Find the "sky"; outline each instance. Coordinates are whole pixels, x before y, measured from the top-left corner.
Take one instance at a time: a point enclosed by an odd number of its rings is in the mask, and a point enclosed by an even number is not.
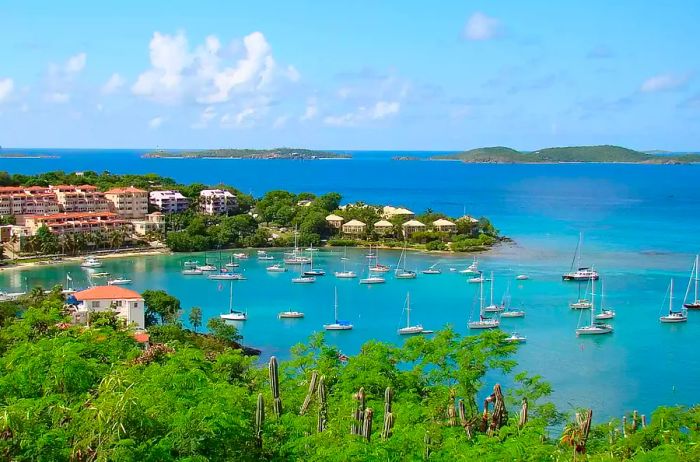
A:
[[[573,145],[614,144],[639,149],[700,150],[700,2],[695,0],[655,2],[594,0],[412,1],[268,1],[264,2],[192,0],[102,2],[67,0],[52,2],[1,0],[0,5],[0,145],[7,147],[122,148],[261,148],[282,146],[330,149],[405,150],[457,150],[500,145],[523,149]]]

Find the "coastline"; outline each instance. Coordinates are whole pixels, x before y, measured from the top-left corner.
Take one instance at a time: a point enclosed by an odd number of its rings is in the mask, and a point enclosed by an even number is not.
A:
[[[6,266],[0,267],[0,271],[8,271],[47,267],[59,266],[65,264],[73,263],[82,261],[88,254],[81,256],[71,256],[63,257],[57,261],[48,260],[44,261],[18,262]],[[152,248],[141,251],[131,249],[121,252],[117,251],[103,254],[98,252],[92,254],[101,259],[111,259],[155,256],[162,255],[171,255],[175,253],[167,248]]]

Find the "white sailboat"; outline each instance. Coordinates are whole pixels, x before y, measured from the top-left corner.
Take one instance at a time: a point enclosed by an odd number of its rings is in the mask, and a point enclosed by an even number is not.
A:
[[[268,272],[278,273],[279,272],[286,272],[287,268],[282,265],[283,264],[278,263],[267,267],[266,270]]]
[[[592,305],[591,301],[584,297],[588,291],[588,288],[592,280],[589,279],[588,284],[587,282],[583,298],[581,295],[581,284],[578,285],[578,296],[577,301],[570,303],[569,305],[571,309],[576,309],[580,310],[585,309],[591,309]]]
[[[343,262],[343,270],[341,271],[337,271],[334,273],[336,278],[345,279],[352,279],[357,277],[357,275],[354,271],[350,270],[347,270],[346,264],[348,259],[344,257],[341,257],[341,261]]]
[[[698,255],[696,255],[694,264],[684,299],[684,307],[689,310],[700,310],[700,299],[698,291],[699,279],[699,274],[698,274],[700,270],[699,265]],[[694,297],[692,301],[688,302],[688,296],[690,292],[691,284],[692,286],[694,282]]]
[[[265,250],[258,250],[257,253],[257,259],[260,260],[265,261],[274,260],[274,256],[273,255],[269,255]]]
[[[289,311],[283,311],[278,314],[278,318],[283,319],[295,319],[304,318],[304,313],[299,311],[287,310]]]
[[[301,265],[305,264],[310,263],[310,258],[302,255],[300,250],[298,246],[298,233],[295,228],[294,235],[294,250],[291,252],[285,254],[283,258],[284,263],[288,265]]]
[[[377,257],[376,255],[368,259],[368,273],[366,278],[360,279],[359,283],[368,285],[377,284],[382,284],[387,281],[382,277],[373,273],[373,268],[376,269],[377,262],[373,267],[372,263],[372,259]],[[370,249],[370,256],[371,254],[371,247]]]
[[[679,323],[687,321],[687,311],[684,307],[681,311],[673,311],[673,292],[674,282],[671,278],[669,293],[669,309],[668,314],[660,317],[660,323]]]
[[[474,256],[473,262],[465,269],[459,271],[459,273],[464,274],[479,274],[481,273],[478,268],[478,259]]]
[[[480,284],[479,311],[479,319],[476,321],[472,321],[468,323],[468,329],[490,329],[499,327],[500,321],[496,318],[488,318],[484,316],[484,304],[483,283],[483,279]]]
[[[583,242],[583,233],[580,233],[578,242],[571,265],[570,271],[562,275],[562,279],[565,281],[582,281],[595,280],[599,279],[599,273],[589,267],[585,267],[581,266],[581,258]],[[576,262],[576,270],[574,270],[575,266],[574,266]]]
[[[411,309],[410,304],[410,293],[407,293],[405,305],[406,319],[406,326],[398,329],[398,335],[413,335],[423,333],[424,329],[421,324],[411,325],[410,322],[410,313]]]
[[[228,268],[235,268],[240,266],[240,264],[234,261],[235,256],[233,255],[235,254],[231,254],[230,259],[230,261],[225,264],[225,267]]]
[[[314,254],[313,243],[310,248],[311,249],[310,254],[310,269],[306,271],[302,272],[304,276],[324,276],[326,271],[320,268],[314,268],[314,257],[313,259]]]
[[[376,253],[372,254],[371,249],[371,244],[370,247],[370,251],[367,257],[370,259],[370,263],[369,271],[377,273],[385,273],[390,271],[390,266],[382,264],[379,262],[378,250],[378,246],[376,250],[375,248],[375,252]],[[372,260],[374,260],[374,265],[370,264]]]
[[[304,271],[303,270],[303,264],[300,268],[300,271],[299,276],[292,279],[292,283],[299,284],[305,284],[314,283],[317,279],[313,276],[305,275]]]
[[[417,275],[415,271],[409,270],[406,267],[406,245],[405,243],[394,273],[396,279],[415,279]]]
[[[484,308],[484,312],[489,313],[496,313],[500,312],[504,309],[502,305],[498,305],[494,303],[494,284],[495,278],[493,272],[491,272],[490,283],[490,303]]]
[[[437,267],[438,263],[435,263],[428,268],[421,271],[422,274],[431,275],[437,275],[442,273],[442,271],[438,268]]]
[[[591,296],[590,319],[590,324],[576,328],[576,336],[585,335],[598,335],[613,333],[613,328],[610,324],[606,324],[595,320],[595,304],[594,306],[595,298],[595,279],[591,279]]]
[[[344,246],[344,253],[342,258],[341,256],[341,261],[346,261],[350,259],[347,256],[347,246]]]
[[[243,321],[247,320],[247,313],[239,311],[233,310],[233,281],[230,282],[229,307],[229,312],[227,313],[220,314],[220,318],[225,320],[234,321]]]
[[[323,326],[325,330],[350,330],[354,327],[350,322],[341,320],[338,319],[338,304],[337,288],[334,289],[334,315],[335,323],[327,324]]]
[[[525,311],[521,309],[519,310],[514,310],[510,308],[510,286],[509,286],[504,297],[502,305],[503,310],[500,314],[500,318],[521,318],[525,317]]]
[[[604,284],[602,281],[601,286],[601,298],[600,309],[601,307],[600,313],[596,314],[595,317],[596,320],[607,320],[614,319],[615,315],[615,311],[609,308],[606,308],[605,301],[605,297]]]

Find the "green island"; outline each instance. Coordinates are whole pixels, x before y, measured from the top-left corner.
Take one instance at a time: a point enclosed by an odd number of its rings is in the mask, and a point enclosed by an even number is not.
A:
[[[595,419],[601,409],[560,410],[547,399],[553,390],[543,377],[515,371],[517,345],[505,342],[506,334],[496,330],[463,337],[448,326],[430,336],[412,337],[400,346],[374,341],[366,342],[355,356],[345,356],[319,333],[292,348],[289,360],[279,361],[274,357],[262,365],[252,350],[241,347],[242,337],[235,327],[215,318],[206,322],[208,333],[197,332],[204,322],[199,307],[182,308],[178,300],[161,291],[146,291],[143,295],[147,309],[148,337],[127,327],[112,313],[92,313],[87,326],[74,325],[64,311],[64,297],[59,286],[48,292],[38,287],[16,301],[0,302],[0,455],[7,461],[386,461],[620,461],[692,461],[700,459],[700,407],[659,407],[647,417],[633,410],[621,420]],[[502,387],[488,378],[497,375],[511,385]],[[178,319],[186,313],[193,330],[186,329]]]
[[[474,252],[486,250],[509,239],[501,235],[487,217],[452,217],[431,209],[416,214],[404,208],[359,203],[341,205],[342,196],[334,192],[318,195],[310,193],[294,193],[282,190],[270,191],[258,199],[227,185],[215,185],[235,195],[235,205],[227,213],[218,215],[204,214],[200,208],[200,192],[209,186],[202,184],[181,185],[172,179],[153,174],[135,175],[121,175],[88,171],[78,174],[56,171],[33,175],[0,173],[0,186],[92,185],[103,191],[116,187],[134,186],[148,191],[161,190],[177,190],[190,200],[189,207],[181,212],[164,214],[164,225],[160,231],[129,236],[118,230],[56,235],[43,226],[33,235],[24,237],[19,255],[5,248],[5,256],[29,258],[45,255],[77,255],[95,251],[134,248],[150,249],[160,244],[177,253],[235,248],[292,247],[296,235],[300,246],[377,246],[428,251]],[[0,224],[15,224],[14,216],[0,216]],[[158,211],[152,205],[148,211]]]
[[[651,152],[642,152],[618,146],[606,145],[593,146],[553,147],[530,152],[520,151],[503,146],[478,148],[455,154],[432,156],[431,160],[446,160],[459,161],[467,163],[498,163],[503,164],[526,163],[628,163],[653,164],[679,164],[700,163],[700,154],[694,153],[671,155],[659,155],[664,153],[659,151]]]
[[[0,151],[0,159],[6,158],[7,159],[58,159],[61,157],[57,155],[42,154],[20,153],[16,153],[10,152]]]
[[[161,150],[147,153],[141,156],[144,158],[181,158],[236,159],[281,159],[304,160],[329,159],[342,159],[351,158],[352,155],[318,150],[301,149],[281,147],[282,148],[264,149],[218,149],[202,150],[180,151],[169,151]]]

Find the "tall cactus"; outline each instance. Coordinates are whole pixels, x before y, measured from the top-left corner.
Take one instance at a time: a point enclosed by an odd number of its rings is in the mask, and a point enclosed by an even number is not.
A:
[[[384,412],[384,423],[382,433],[382,439],[388,439],[391,435],[392,430],[394,423],[394,415],[392,411],[393,390],[391,387],[387,387],[384,395],[385,399]]]
[[[317,387],[318,377],[318,373],[313,370],[309,384],[309,388],[307,394],[303,403],[300,410],[300,415],[304,415],[307,411]]]
[[[365,392],[363,387],[361,387],[356,394],[353,395],[353,397],[357,402],[356,408],[353,413],[353,422],[351,428],[351,434],[358,435],[362,435],[363,430],[365,407]]]
[[[525,396],[522,400],[522,404],[521,411],[518,424],[519,428],[521,428],[525,426],[527,422],[528,418],[528,401],[526,397]]]
[[[456,392],[454,389],[450,389],[449,398],[449,402],[447,407],[447,411],[448,425],[451,426],[457,426],[456,418],[455,401],[456,396]]]
[[[371,408],[367,408],[364,413],[364,420],[362,428],[362,436],[365,438],[367,442],[371,442],[372,425],[373,411]]]
[[[458,404],[458,413],[460,421],[461,426],[463,427],[468,438],[471,439],[472,437],[471,427],[469,422],[466,416],[466,407],[465,403],[463,399],[459,399]]]
[[[325,384],[325,377],[321,376],[318,382],[318,386],[317,391],[319,403],[318,410],[317,430],[319,433],[324,431],[327,421],[327,392]]]
[[[426,431],[424,438],[424,460],[429,460],[431,453],[431,449],[432,441],[430,435],[428,431]]]
[[[264,423],[265,416],[264,403],[264,399],[262,393],[259,393],[257,400],[257,404],[255,416],[255,425],[256,439],[258,447],[262,447],[262,431]]]
[[[282,411],[282,403],[280,397],[279,380],[278,367],[278,363],[276,357],[272,356],[269,362],[269,377],[271,390],[273,398],[273,408],[277,418],[281,417]]]

